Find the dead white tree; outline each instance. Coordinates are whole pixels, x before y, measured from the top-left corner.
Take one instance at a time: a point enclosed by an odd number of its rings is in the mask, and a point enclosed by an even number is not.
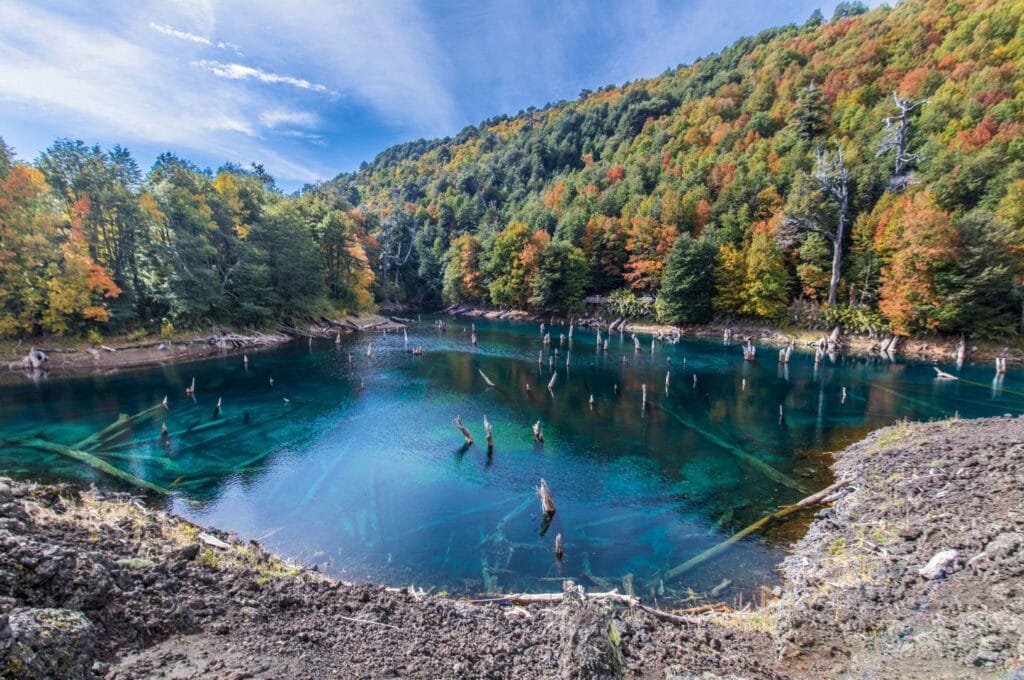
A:
[[[893,166],[893,174],[889,184],[890,188],[897,191],[905,188],[910,182],[910,166],[921,159],[921,155],[910,151],[910,146],[912,131],[911,115],[914,110],[926,104],[927,100],[910,100],[899,97],[897,92],[893,91],[892,96],[894,104],[898,110],[897,114],[882,119],[887,132],[879,144],[877,151],[877,157],[890,153],[894,153]]]
[[[815,221],[805,217],[788,214],[782,217],[783,230],[780,235],[784,237],[791,236],[796,233],[816,233],[831,242],[833,250],[832,268],[828,302],[830,306],[835,306],[837,299],[837,291],[841,276],[841,266],[844,244],[850,209],[849,173],[845,164],[843,146],[837,141],[835,153],[828,153],[822,146],[817,149],[817,159],[813,177],[822,193],[834,199],[839,205],[836,225],[831,229],[821,226]]]

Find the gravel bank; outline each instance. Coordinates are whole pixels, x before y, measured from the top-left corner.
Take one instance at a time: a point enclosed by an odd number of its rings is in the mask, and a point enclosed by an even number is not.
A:
[[[0,481],[0,678],[124,678],[157,677],[281,678],[486,678],[939,677],[997,676],[1024,663],[1024,418],[894,425],[837,455],[836,477],[853,480],[840,499],[823,511],[783,565],[787,582],[780,598],[760,610],[686,617],[685,623],[662,622],[646,611],[581,599],[571,592],[558,606],[477,604],[365,584],[345,584],[280,561],[260,548],[152,509],[127,496]]]

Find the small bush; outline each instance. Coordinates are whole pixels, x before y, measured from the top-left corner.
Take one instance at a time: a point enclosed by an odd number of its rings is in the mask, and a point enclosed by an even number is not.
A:
[[[170,338],[174,336],[175,330],[173,323],[166,319],[163,319],[161,323],[160,330],[160,336],[163,338]]]
[[[878,310],[862,305],[854,306],[841,305],[824,310],[824,317],[829,327],[840,325],[849,332],[860,333],[872,333],[887,330],[889,325]]]
[[[86,336],[87,341],[92,344],[97,345],[103,343],[103,337],[98,329],[92,328],[87,331]]]
[[[622,288],[610,293],[603,305],[605,315],[610,318],[625,317],[631,319],[654,318],[655,313],[654,300],[649,297],[637,297],[629,288]]]

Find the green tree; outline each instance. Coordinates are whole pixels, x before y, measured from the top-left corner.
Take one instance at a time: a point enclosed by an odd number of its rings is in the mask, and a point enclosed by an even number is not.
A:
[[[491,281],[488,287],[492,304],[499,307],[520,309],[526,306],[528,295],[528,270],[522,256],[524,249],[530,241],[532,231],[524,222],[512,221],[503,231],[498,233],[493,242],[489,255],[487,268]]]
[[[662,277],[661,288],[656,304],[659,319],[673,324],[692,323],[706,323],[712,319],[712,300],[715,294],[714,275],[716,256],[716,247],[705,239],[695,239],[684,233],[676,239],[669,254]]]
[[[529,302],[532,309],[539,312],[552,312],[565,313],[581,310],[587,279],[586,262],[581,250],[564,241],[550,241],[540,250],[538,266],[530,280],[530,295]]]
[[[812,140],[826,133],[829,128],[829,108],[820,89],[811,81],[807,87],[799,93],[797,101],[790,118],[790,124],[800,138],[807,140]]]
[[[746,254],[746,271],[742,311],[747,314],[775,321],[783,316],[789,299],[789,282],[783,254],[774,237],[768,230],[759,230],[753,237]]]

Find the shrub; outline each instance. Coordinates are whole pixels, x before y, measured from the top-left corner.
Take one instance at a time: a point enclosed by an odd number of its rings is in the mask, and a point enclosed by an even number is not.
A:
[[[654,300],[649,297],[637,297],[629,288],[621,288],[610,293],[602,306],[607,317],[624,317],[632,319],[653,318],[655,313]]]

